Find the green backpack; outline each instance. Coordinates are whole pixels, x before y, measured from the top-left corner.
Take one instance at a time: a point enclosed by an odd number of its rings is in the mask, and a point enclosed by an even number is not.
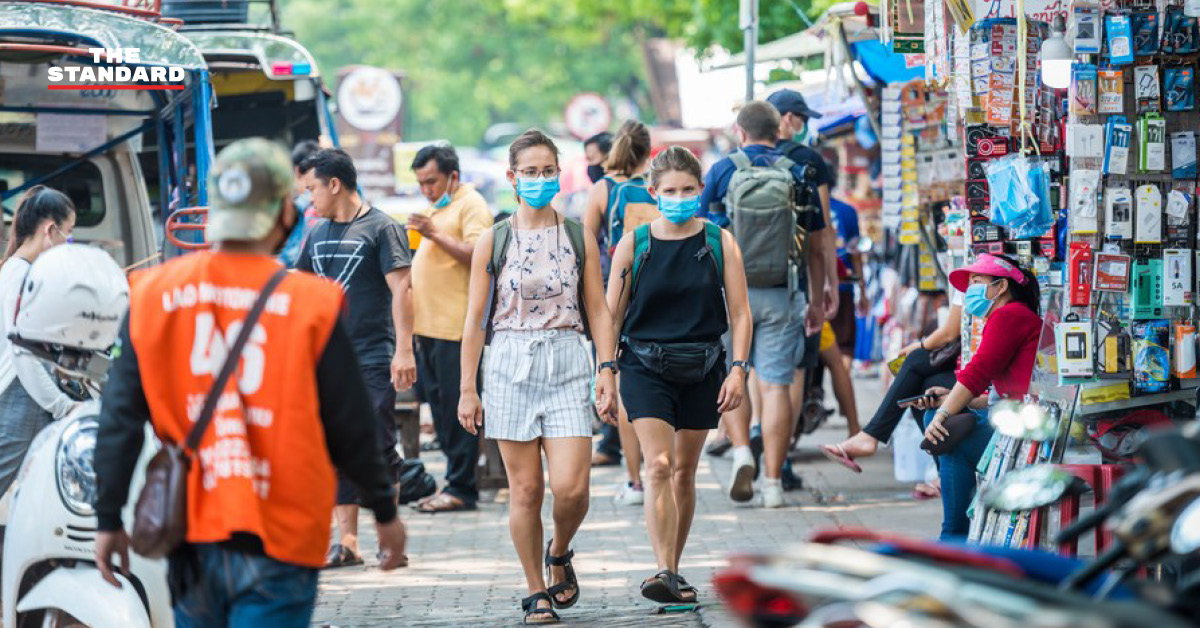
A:
[[[641,271],[645,263],[650,258],[652,241],[649,223],[637,228],[634,232],[634,247],[632,268],[622,274],[632,274],[630,293],[629,298],[631,302],[638,285]],[[723,280],[723,258],[722,229],[714,223],[705,221],[704,225],[706,244],[706,248],[702,250],[712,262],[717,272],[717,276]]]
[[[505,263],[508,248],[512,238],[512,217],[493,224],[493,236],[491,256],[486,269],[491,278],[487,310],[481,326],[487,332],[490,340],[492,317],[495,311],[497,296],[497,286],[499,274]],[[590,331],[584,295],[584,271],[586,259],[586,246],[584,238],[584,229],[581,223],[573,219],[564,217],[564,224],[569,242],[575,254],[576,264],[579,280],[577,286],[577,300],[585,333],[590,339]]]

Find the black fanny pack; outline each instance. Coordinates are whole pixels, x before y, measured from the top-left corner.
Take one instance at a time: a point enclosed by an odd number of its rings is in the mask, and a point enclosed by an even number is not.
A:
[[[657,343],[625,338],[624,345],[646,368],[659,375],[669,382],[679,384],[694,384],[702,381],[717,364],[724,352],[723,344],[719,341],[705,342]]]

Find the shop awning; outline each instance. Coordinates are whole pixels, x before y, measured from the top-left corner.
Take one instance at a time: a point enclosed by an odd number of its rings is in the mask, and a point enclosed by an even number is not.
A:
[[[894,83],[901,83],[923,78],[925,69],[923,64],[911,67],[906,55],[894,53],[877,40],[856,42],[851,45],[855,55],[862,66],[876,82],[885,84]]]

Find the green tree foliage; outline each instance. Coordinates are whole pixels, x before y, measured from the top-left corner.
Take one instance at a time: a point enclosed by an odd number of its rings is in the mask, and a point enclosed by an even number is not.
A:
[[[630,98],[641,108],[643,120],[652,121],[641,44],[647,37],[672,36],[703,52],[714,45],[739,52],[743,38],[738,28],[738,0],[332,0],[282,0],[285,26],[312,52],[331,86],[337,67],[362,64],[402,71],[406,76],[407,140],[445,138],[459,144],[476,145],[489,125],[499,122],[543,125],[560,118],[564,106],[575,93],[594,90],[611,98]],[[760,0],[762,42],[804,29],[797,9],[816,17],[832,0]]]

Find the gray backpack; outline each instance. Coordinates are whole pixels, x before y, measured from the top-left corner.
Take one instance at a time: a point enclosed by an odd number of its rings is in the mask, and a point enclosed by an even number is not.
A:
[[[790,273],[802,265],[803,242],[806,235],[796,220],[801,209],[796,202],[796,181],[791,171],[795,163],[786,157],[781,156],[769,166],[755,166],[744,152],[739,150],[729,156],[736,167],[729,184],[725,198],[726,210],[731,220],[731,229],[742,252],[748,285],[752,287],[771,287],[792,285]]]

